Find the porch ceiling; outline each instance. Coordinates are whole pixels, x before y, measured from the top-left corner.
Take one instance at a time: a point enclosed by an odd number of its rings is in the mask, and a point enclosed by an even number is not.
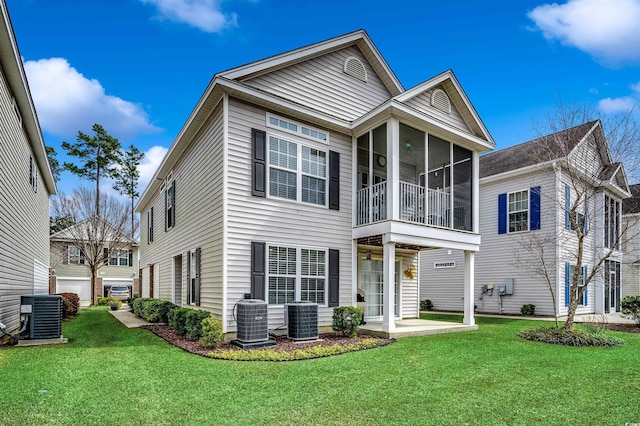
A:
[[[356,239],[358,244],[358,245],[373,246],[382,247],[382,235],[375,235]],[[431,249],[435,248],[434,247],[400,243],[396,243],[396,249],[417,251]]]

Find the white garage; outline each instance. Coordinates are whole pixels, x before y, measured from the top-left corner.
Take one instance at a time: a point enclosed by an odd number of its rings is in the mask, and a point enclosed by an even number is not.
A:
[[[56,293],[70,292],[78,294],[81,306],[89,306],[91,303],[91,282],[90,278],[80,278],[70,277],[72,278],[57,277],[56,282]]]

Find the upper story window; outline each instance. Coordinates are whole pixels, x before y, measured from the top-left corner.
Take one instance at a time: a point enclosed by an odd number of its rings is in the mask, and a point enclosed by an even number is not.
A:
[[[34,192],[37,192],[37,179],[38,181],[37,174],[37,165],[35,161],[34,160],[33,156],[29,156],[29,181],[32,188]]]
[[[130,250],[124,249],[120,250],[112,250],[110,253],[109,266],[133,266],[129,264],[130,256]]]
[[[75,265],[79,265],[84,264],[84,256],[81,249],[79,247],[73,246],[69,246],[67,247],[68,259],[68,264]]]
[[[620,251],[620,236],[621,214],[621,202],[605,195],[604,200],[604,244],[606,248],[612,248]]]
[[[285,304],[295,300],[310,301],[322,305],[326,305],[328,261],[327,251],[322,249],[269,246],[268,251],[268,268],[267,291],[269,304]]]
[[[269,184],[269,196],[284,198],[319,205],[326,206],[327,180],[327,156],[326,152],[269,135],[268,140]]]
[[[321,142],[327,143],[329,139],[329,134],[321,130],[284,118],[267,113],[267,127],[276,129]]]
[[[175,180],[167,183],[165,193],[165,231],[175,226],[175,205],[176,195],[175,184]]]
[[[154,234],[154,210],[152,206],[148,212],[147,210],[147,234],[148,244],[150,244],[153,242]]]
[[[513,232],[528,231],[529,229],[529,190],[522,190],[524,191],[514,192],[508,194],[508,225],[509,233]]]

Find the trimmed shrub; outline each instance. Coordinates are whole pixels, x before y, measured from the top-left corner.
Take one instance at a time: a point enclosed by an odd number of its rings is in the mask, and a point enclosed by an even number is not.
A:
[[[333,309],[332,327],[334,331],[342,333],[350,337],[354,337],[356,334],[363,317],[363,311],[357,307],[349,306],[340,306]]]
[[[433,304],[431,300],[427,299],[420,301],[420,310],[423,311],[427,311],[433,309]]]
[[[217,348],[224,339],[223,328],[223,324],[220,319],[214,318],[209,317],[202,320],[202,336],[200,340],[201,345],[206,348]]]
[[[146,318],[144,317],[143,308],[146,301],[154,300],[150,298],[136,298],[133,302],[132,310],[135,315],[141,318]]]
[[[522,315],[531,316],[535,314],[535,305],[531,304],[523,304],[521,307],[521,313]]]
[[[110,302],[115,302],[120,301],[121,303],[120,299],[113,297],[101,297],[99,298],[98,299],[98,306],[109,306],[110,304]]]
[[[127,305],[131,308],[132,308],[133,302],[136,298],[139,298],[139,295],[136,293],[134,293],[132,297],[126,299]]]
[[[186,335],[186,317],[188,312],[193,309],[181,307],[177,307],[169,311],[168,316],[168,324],[175,329],[178,334],[182,335]]]
[[[563,345],[568,346],[584,346],[607,347],[625,345],[624,340],[608,335],[603,332],[584,331],[573,329],[568,331],[563,328],[547,327],[539,327],[541,328],[527,329],[522,331],[517,335],[524,339],[532,341]]]
[[[152,323],[168,323],[168,314],[170,310],[176,306],[170,302],[157,299],[150,299],[143,302],[143,309],[142,307],[143,318]]]
[[[186,315],[186,330],[185,337],[190,340],[199,340],[202,336],[203,329],[202,328],[202,322],[205,318],[209,318],[211,314],[207,311],[190,309],[189,310]]]
[[[80,303],[79,296],[75,293],[66,292],[58,294],[62,297],[63,303],[63,318],[71,318],[76,316],[78,312]]]
[[[628,296],[623,298],[620,303],[621,307],[621,311],[622,315],[626,318],[632,319],[636,324],[636,325],[640,326],[640,296]]]

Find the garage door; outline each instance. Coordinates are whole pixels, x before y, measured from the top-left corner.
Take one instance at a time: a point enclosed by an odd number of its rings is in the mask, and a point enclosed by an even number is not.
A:
[[[57,277],[57,284],[56,293],[69,292],[78,294],[82,306],[88,306],[91,302],[91,283],[90,278],[65,278]]]

